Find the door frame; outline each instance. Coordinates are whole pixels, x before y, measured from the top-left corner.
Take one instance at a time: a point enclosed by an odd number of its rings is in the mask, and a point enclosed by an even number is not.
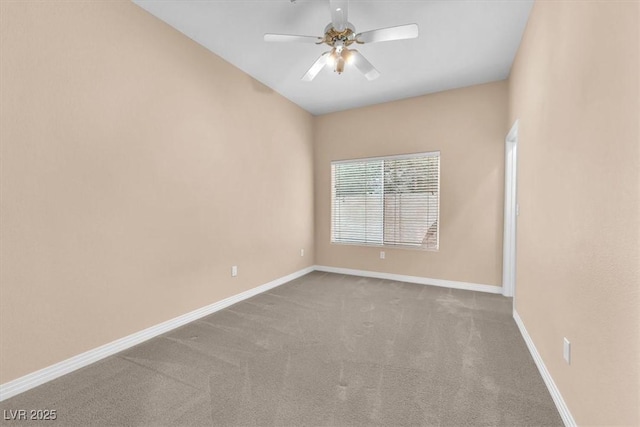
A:
[[[517,217],[519,213],[519,207],[517,201],[517,192],[518,136],[519,120],[516,120],[510,130],[505,139],[505,173],[504,216],[503,253],[503,271],[502,292],[504,296],[511,297],[515,297],[516,267],[516,248],[517,226]]]

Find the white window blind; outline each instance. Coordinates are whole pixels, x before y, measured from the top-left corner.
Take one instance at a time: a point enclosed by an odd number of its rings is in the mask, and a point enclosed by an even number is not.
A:
[[[332,162],[332,224],[331,241],[335,243],[409,247],[434,250],[438,248],[439,188],[439,152]]]

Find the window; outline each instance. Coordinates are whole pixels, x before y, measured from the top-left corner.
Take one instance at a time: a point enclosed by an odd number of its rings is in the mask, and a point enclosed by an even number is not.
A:
[[[439,242],[438,233],[439,203],[439,152],[331,162],[332,206],[332,219],[331,242],[341,244],[354,244],[401,247],[437,250]]]

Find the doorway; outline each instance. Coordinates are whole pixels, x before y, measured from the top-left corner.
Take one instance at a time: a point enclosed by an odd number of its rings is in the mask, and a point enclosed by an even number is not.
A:
[[[517,198],[517,166],[518,132],[519,121],[516,120],[509,132],[505,140],[505,191],[503,250],[503,296],[514,297],[515,293],[516,269],[516,245],[517,217],[519,213]]]

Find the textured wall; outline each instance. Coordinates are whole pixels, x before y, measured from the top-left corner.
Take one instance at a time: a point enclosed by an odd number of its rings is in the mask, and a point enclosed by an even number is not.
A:
[[[507,82],[498,82],[316,117],[315,144],[316,262],[320,265],[341,267],[501,286],[504,173],[504,139],[507,133],[508,99]],[[386,260],[379,259],[380,248],[374,247],[330,244],[331,199],[330,176],[330,162],[334,160],[433,151],[441,151],[441,174],[440,251],[428,251],[385,248]]]
[[[519,202],[516,307],[576,421],[581,425],[640,425],[640,304],[640,215],[639,62],[640,42],[639,25],[640,3],[611,1],[540,1],[535,3],[510,79],[510,120],[520,119],[518,198]],[[568,366],[562,359],[563,336],[572,341],[572,364]]]
[[[131,3],[122,1],[79,2],[59,1],[1,1],[1,220],[0,379],[2,383],[313,264],[313,117]],[[229,267],[239,265],[239,276],[232,280]],[[300,248],[306,248],[306,257],[300,257]]]

